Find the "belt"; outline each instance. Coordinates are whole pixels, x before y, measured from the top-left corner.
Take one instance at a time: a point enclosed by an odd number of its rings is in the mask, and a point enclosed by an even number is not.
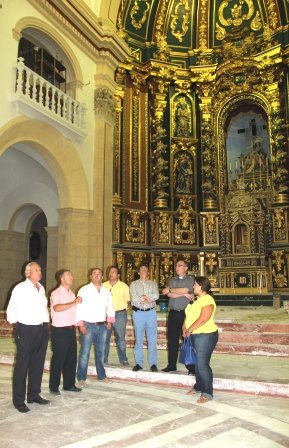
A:
[[[58,327],[52,326],[53,328],[62,329],[74,329],[75,327],[75,325],[69,325],[71,326],[66,326]]]
[[[184,310],[180,310],[170,309],[171,312],[179,312],[177,313],[182,312],[186,311],[183,309]]]
[[[153,309],[155,308],[153,307],[145,309],[141,309],[134,306],[132,306],[133,311],[145,311],[143,312],[149,311]]]
[[[35,324],[24,324],[20,322],[17,322],[17,325],[31,326],[35,327],[46,326],[50,323],[47,322],[42,322],[44,323],[33,325]]]
[[[121,309],[123,310],[118,310],[114,312],[117,313],[123,312],[128,310],[125,309]]]
[[[100,322],[86,322],[87,324],[94,325],[101,325],[107,323],[104,321]]]

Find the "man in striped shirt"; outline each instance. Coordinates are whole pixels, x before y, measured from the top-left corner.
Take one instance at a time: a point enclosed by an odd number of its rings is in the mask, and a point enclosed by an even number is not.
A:
[[[75,386],[75,379],[77,360],[77,348],[75,324],[76,324],[76,305],[82,301],[80,297],[76,298],[74,293],[71,289],[73,282],[73,277],[69,269],[61,269],[56,275],[59,287],[53,291],[50,298],[51,308],[52,327],[51,332],[51,338],[52,356],[50,368],[50,377],[49,384],[50,392],[55,395],[60,395],[59,387],[62,373],[63,379],[63,390],[73,392],[79,392],[82,390]]]

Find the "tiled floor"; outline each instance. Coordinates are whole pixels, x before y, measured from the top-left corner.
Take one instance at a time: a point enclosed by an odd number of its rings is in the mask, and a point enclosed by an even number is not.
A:
[[[30,405],[31,412],[24,414],[17,413],[11,404],[11,366],[1,367],[0,379],[1,389],[0,407],[1,419],[0,427],[1,433],[0,448],[40,448],[92,448],[96,447],[109,448],[127,447],[134,448],[154,448],[158,447],[175,448],[195,447],[200,448],[266,448],[289,447],[289,399],[260,396],[216,391],[214,400],[204,405],[196,405],[196,398],[186,395],[186,389],[182,388],[115,380],[110,386],[99,382],[94,379],[89,379],[88,386],[79,393],[65,392],[59,397],[50,396],[48,392],[48,373],[44,374],[42,395],[51,399],[50,405],[42,406],[36,404]]]
[[[110,356],[110,364],[107,368],[107,375],[115,379],[111,385],[98,382],[93,374],[88,378],[88,386],[79,393],[63,392],[60,397],[50,396],[48,389],[48,371],[44,373],[43,380],[42,395],[51,400],[50,405],[42,406],[35,404],[29,405],[32,411],[24,415],[17,412],[11,404],[11,379],[14,347],[12,339],[2,338],[0,342],[0,391],[0,448],[39,448],[88,448],[101,447],[109,448],[124,447],[139,448],[148,447],[185,448],[189,447],[206,448],[268,448],[289,447],[289,358],[276,357],[214,354],[212,360],[215,382],[214,400],[204,405],[196,404],[196,398],[185,394],[195,379],[187,375],[184,367],[180,365],[180,369],[177,374],[152,373],[148,371],[136,372],[130,371],[134,363],[132,349],[127,350],[131,368],[120,368],[117,363],[116,350],[112,348]],[[288,314],[267,309],[261,319],[289,321]],[[256,321],[261,312],[243,309],[238,315],[238,321]],[[166,366],[166,351],[159,351],[159,368]],[[237,318],[237,310],[233,310],[234,318],[228,311],[224,319]],[[94,374],[93,358],[91,358],[89,372]],[[48,350],[46,367],[49,366],[50,353]]]

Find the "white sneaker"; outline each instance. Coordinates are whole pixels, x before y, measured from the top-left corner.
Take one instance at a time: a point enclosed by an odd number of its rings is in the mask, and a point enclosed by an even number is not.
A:
[[[114,382],[110,379],[106,377],[106,378],[100,380],[98,381],[104,382],[110,384]]]
[[[78,388],[82,388],[86,387],[85,381],[84,380],[80,380],[77,385]]]

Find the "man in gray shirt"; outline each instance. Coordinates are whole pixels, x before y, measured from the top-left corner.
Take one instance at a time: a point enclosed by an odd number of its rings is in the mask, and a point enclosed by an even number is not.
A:
[[[169,297],[169,301],[168,306],[169,310],[168,319],[168,365],[161,371],[168,372],[172,372],[177,370],[177,362],[179,346],[179,339],[182,331],[182,327],[185,317],[185,308],[193,298],[193,293],[194,277],[187,275],[188,269],[188,265],[186,261],[182,259],[177,261],[176,268],[176,272],[177,276],[171,278],[167,287],[161,292]]]
[[[159,291],[156,282],[149,279],[149,271],[147,265],[141,265],[139,271],[139,279],[132,282],[130,286],[130,294],[133,312],[133,321],[136,341],[135,342],[134,352],[136,364],[132,370],[135,371],[143,370],[144,361],[143,354],[143,343],[145,332],[148,343],[148,360],[151,372],[157,372],[157,324],[156,301],[159,297]]]

